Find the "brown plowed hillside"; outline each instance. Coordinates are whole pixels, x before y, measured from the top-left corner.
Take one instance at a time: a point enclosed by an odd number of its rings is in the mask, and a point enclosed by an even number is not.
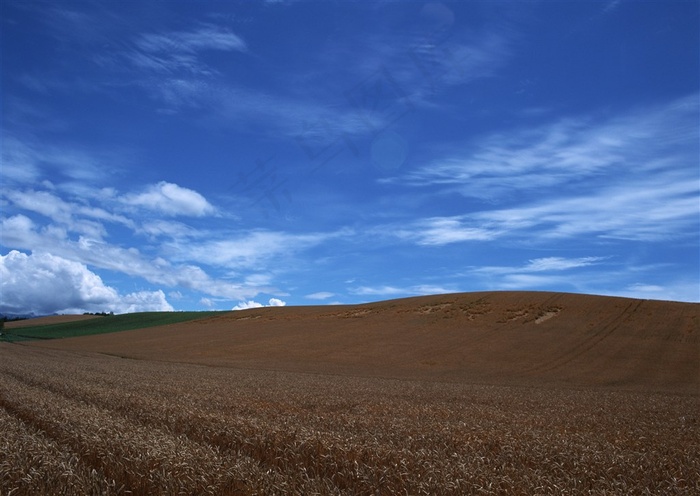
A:
[[[155,328],[37,343],[33,346],[104,353],[125,357],[246,368],[376,376],[498,384],[549,385],[651,390],[700,394],[700,304],[543,292],[482,292],[408,298],[361,305],[264,308],[233,312],[209,319]]]

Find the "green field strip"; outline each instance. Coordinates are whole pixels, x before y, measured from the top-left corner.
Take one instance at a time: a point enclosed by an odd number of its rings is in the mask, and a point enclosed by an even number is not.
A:
[[[108,316],[97,317],[93,319],[64,323],[10,329],[4,328],[0,341],[7,341],[11,342],[44,339],[56,339],[117,332],[179,323],[206,318],[227,313],[223,311],[206,311],[196,312],[145,312]]]

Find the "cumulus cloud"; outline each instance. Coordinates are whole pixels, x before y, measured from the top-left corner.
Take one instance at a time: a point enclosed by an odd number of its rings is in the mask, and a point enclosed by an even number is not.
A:
[[[231,309],[234,310],[241,310],[264,307],[261,303],[251,300],[247,300],[249,301],[239,303]]]
[[[77,261],[95,267],[142,278],[153,284],[171,287],[178,287],[197,290],[211,296],[225,298],[229,300],[243,300],[264,292],[264,288],[250,286],[255,282],[236,283],[212,277],[200,267],[187,264],[175,264],[161,257],[147,258],[136,247],[127,248],[110,244],[104,241],[81,237],[76,241],[69,239],[66,232],[52,225],[43,228],[24,215],[18,215],[0,220],[0,227],[2,234],[2,244],[7,247],[42,252],[49,252],[57,256]]]
[[[195,191],[190,189],[181,187],[175,184],[162,181],[157,184],[152,185],[142,193],[126,195],[121,199],[125,204],[142,207],[147,209],[161,212],[167,215],[174,216],[181,215],[199,217],[216,212],[214,208],[202,195]]]
[[[113,288],[104,284],[101,278],[87,268],[84,264],[46,253],[33,253],[29,255],[12,249],[6,256],[0,256],[0,267],[2,300],[0,304],[0,313],[43,315],[57,313],[74,313],[111,311],[117,313],[144,311],[172,311],[173,307],[167,301],[162,291],[144,291],[121,295]]]
[[[285,306],[286,302],[276,298],[270,298],[267,305],[264,305],[256,301],[252,300],[241,302],[232,308],[232,310],[242,310],[255,308],[268,307],[278,307]]]
[[[112,308],[115,313],[127,313],[149,311],[172,311],[175,309],[168,303],[163,290],[158,290],[154,291],[143,291],[131,293],[121,297],[115,302],[111,304]]]

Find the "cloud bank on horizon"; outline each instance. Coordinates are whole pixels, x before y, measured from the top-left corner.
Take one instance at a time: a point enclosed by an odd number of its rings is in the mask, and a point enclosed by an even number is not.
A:
[[[124,5],[112,2],[59,2],[6,0],[2,17],[2,158],[0,200],[0,314],[29,314],[254,308],[281,305],[349,303],[422,294],[486,290],[551,290],[700,302],[700,31],[698,2],[445,2],[212,2]]]

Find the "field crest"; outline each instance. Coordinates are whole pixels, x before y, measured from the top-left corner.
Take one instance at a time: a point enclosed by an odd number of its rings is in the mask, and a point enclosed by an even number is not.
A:
[[[209,318],[161,327],[36,344],[56,349],[99,352],[126,357],[243,368],[476,383],[563,386],[700,393],[700,304],[540,292],[484,292],[418,297],[360,305],[263,308],[216,314]]]

